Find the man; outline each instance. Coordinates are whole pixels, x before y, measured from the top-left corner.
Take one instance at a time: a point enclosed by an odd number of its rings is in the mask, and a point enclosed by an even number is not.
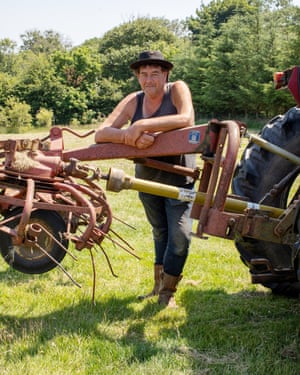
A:
[[[121,101],[96,132],[95,139],[96,143],[105,142],[122,143],[142,149],[151,146],[155,141],[155,133],[192,126],[194,122],[194,112],[190,90],[184,81],[168,82],[169,71],[173,68],[173,64],[165,59],[160,51],[143,51],[137,60],[130,65],[138,80],[141,90],[130,94]],[[181,279],[183,268],[187,258],[191,237],[192,221],[190,217],[191,203],[152,195],[144,193],[138,193],[152,228],[155,251],[154,276],[154,287],[150,293],[139,297],[143,299],[157,295],[159,304],[176,307],[174,296],[178,283]],[[148,167],[141,164],[136,164],[136,177],[170,185],[193,189],[193,182],[191,178]],[[195,168],[195,155],[180,155],[156,158],[154,159],[191,168]],[[122,128],[129,124],[130,126]]]

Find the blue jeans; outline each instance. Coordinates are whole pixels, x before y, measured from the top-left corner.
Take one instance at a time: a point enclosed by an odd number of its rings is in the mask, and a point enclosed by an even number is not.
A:
[[[155,251],[155,264],[163,265],[164,271],[168,274],[175,276],[179,276],[182,272],[188,253],[191,240],[192,222],[190,215],[192,206],[192,202],[185,202],[174,199],[162,197],[140,192],[139,197],[143,205],[148,220],[152,227]]]

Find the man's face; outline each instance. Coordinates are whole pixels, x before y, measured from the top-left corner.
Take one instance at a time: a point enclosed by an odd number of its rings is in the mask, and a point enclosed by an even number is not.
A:
[[[164,90],[164,84],[166,83],[167,79],[168,72],[163,70],[161,66],[151,65],[141,66],[138,71],[137,76],[139,83],[143,91],[151,96],[154,96],[160,93]]]

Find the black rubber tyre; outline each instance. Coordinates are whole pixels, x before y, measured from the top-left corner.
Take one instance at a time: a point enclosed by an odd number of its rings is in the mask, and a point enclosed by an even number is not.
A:
[[[13,268],[21,272],[29,274],[39,274],[47,272],[56,267],[58,265],[38,248],[33,248],[23,245],[13,245],[12,241],[12,237],[5,233],[0,231],[0,247],[1,253],[5,261]],[[48,231],[58,241],[66,248],[68,247],[68,241],[61,236],[66,230],[66,224],[62,217],[54,211],[38,210],[32,212],[30,219],[30,223],[38,223]],[[66,254],[65,250],[50,237],[43,232],[39,237],[39,245],[48,252],[49,255],[54,258],[57,262],[61,262]],[[20,220],[15,218],[6,225],[12,228],[16,228]],[[21,212],[18,208],[10,213],[9,217]]]
[[[288,204],[288,198],[289,192],[298,175],[296,165],[263,149],[259,146],[253,143],[249,143],[244,152],[235,172],[232,187],[234,194],[246,197],[253,202],[260,202],[264,197],[263,204],[280,208],[286,208]],[[297,278],[297,270],[299,266],[299,259],[294,259],[293,254],[293,250],[290,246],[271,243],[268,242],[244,238],[236,238],[235,244],[241,256],[242,261],[249,267],[252,274],[263,274],[265,266],[261,265],[254,266],[249,262],[256,258],[267,258],[271,263],[273,268],[278,270],[286,268],[290,268],[296,270],[288,274],[282,273],[282,279],[261,284],[271,289],[275,293],[293,297],[297,297],[300,293],[300,284]],[[283,116],[278,116],[265,125],[260,133],[260,137],[296,155],[300,155],[300,108],[292,108]],[[274,185],[278,183],[286,176],[295,171],[281,192],[276,197],[264,196],[270,191]]]

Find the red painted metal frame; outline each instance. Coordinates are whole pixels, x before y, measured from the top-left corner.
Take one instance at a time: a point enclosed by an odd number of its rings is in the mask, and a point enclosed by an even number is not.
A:
[[[204,152],[210,144],[210,140],[208,132],[208,125],[199,125],[197,126],[175,130],[159,134],[151,147],[141,150],[134,147],[121,144],[104,143],[102,144],[94,144],[85,148],[72,150],[63,152],[62,159],[65,161],[75,158],[81,161],[87,161],[109,159],[127,158],[129,159],[173,155]]]
[[[196,153],[201,154],[204,161],[204,166],[200,178],[198,190],[206,193],[206,198],[203,205],[193,204],[192,217],[198,220],[197,236],[202,237],[203,231],[217,235],[226,238],[228,237],[228,221],[232,220],[233,214],[228,214],[224,213],[224,208],[234,170],[240,143],[241,124],[234,121],[225,121],[221,122],[214,120],[207,124],[201,125],[168,132],[158,135],[154,145],[144,150],[139,150],[133,147],[120,144],[113,144],[109,143],[93,145],[87,148],[68,151],[64,151],[62,157],[65,162],[73,158],[84,160],[115,159],[120,158],[150,160],[151,157],[169,155],[175,155],[185,153]],[[199,176],[199,171],[190,170],[190,171],[177,169],[175,173]],[[168,168],[161,164],[151,161],[147,164],[162,169]],[[175,166],[170,166],[174,169]]]
[[[83,191],[81,185],[70,182],[65,183],[65,178],[70,179],[71,176],[87,179],[84,172],[77,167],[77,161],[87,161],[122,158],[141,161],[156,168],[169,170],[179,174],[189,175],[200,181],[198,190],[207,194],[203,205],[193,205],[192,217],[199,221],[197,235],[201,236],[205,227],[207,232],[216,231],[217,235],[226,236],[226,226],[224,216],[218,217],[218,213],[223,213],[225,203],[233,173],[240,143],[240,124],[234,121],[222,121],[212,120],[210,123],[158,134],[155,142],[151,147],[141,150],[127,145],[107,143],[101,144],[94,144],[87,147],[73,150],[64,150],[63,132],[68,132],[81,136],[67,128],[52,127],[49,137],[41,141],[11,140],[1,144],[5,151],[5,166],[0,169],[0,180],[6,181],[7,176],[11,175],[13,179],[20,175],[27,183],[27,194],[24,202],[24,191],[22,197],[15,196],[11,197],[7,196],[0,197],[0,205],[13,204],[24,207],[20,223],[20,228],[15,240],[21,239],[22,228],[27,225],[32,208],[42,207],[52,209],[60,209],[64,205],[64,210],[76,213],[84,206],[90,217],[90,222],[80,240],[77,238],[77,250],[87,246],[95,228],[95,210],[101,209],[101,203],[98,208],[92,207],[89,201],[83,198],[81,193],[87,193],[90,198],[93,190]],[[69,191],[78,203],[74,206],[57,204],[53,205],[42,201],[33,201],[33,194],[34,186],[36,182],[49,183],[55,191]],[[204,166],[202,171],[185,168],[155,161],[150,157],[183,154],[201,154],[204,161]],[[26,150],[29,158],[35,164],[27,166],[22,172],[15,165],[15,157],[18,151]],[[214,219],[212,224],[210,217],[214,211]]]

